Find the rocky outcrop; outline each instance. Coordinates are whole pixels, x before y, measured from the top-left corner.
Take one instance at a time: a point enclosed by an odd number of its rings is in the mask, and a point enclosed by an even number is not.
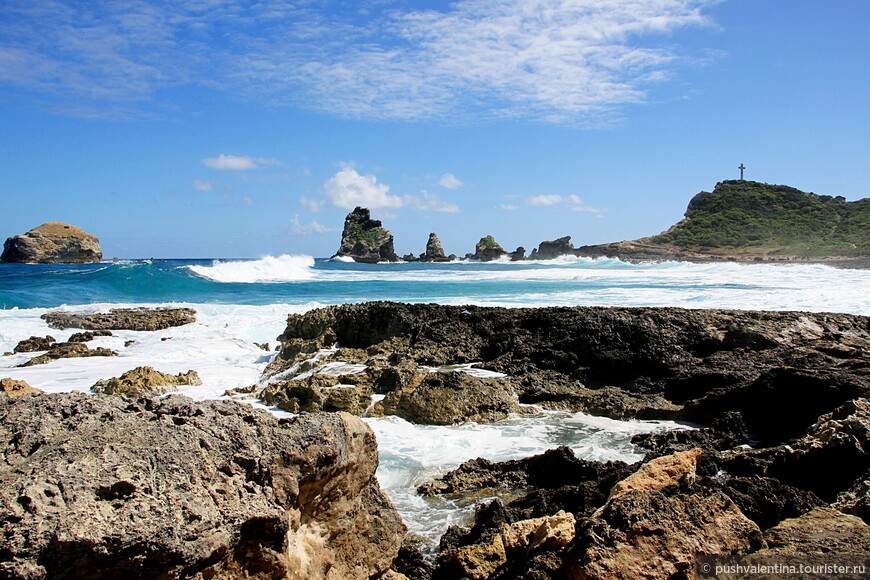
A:
[[[552,241],[542,241],[536,249],[533,249],[529,257],[530,260],[551,260],[564,255],[576,255],[573,244],[570,242],[571,236],[566,236]]]
[[[42,391],[31,386],[25,381],[8,378],[0,379],[0,393],[10,396],[32,395],[41,394]]]
[[[182,396],[134,399],[73,393],[35,397],[0,397],[0,544],[0,575],[6,578],[173,578],[368,579],[386,572],[398,551],[405,531],[401,520],[374,477],[378,456],[374,434],[362,421],[347,414],[307,414],[284,420],[232,400],[196,403]]]
[[[264,403],[293,413],[306,412],[327,412],[344,411],[358,416],[363,414],[371,404],[372,392],[368,385],[360,385],[343,383],[344,377],[317,374],[294,380],[272,382],[261,392],[260,397]]]
[[[449,258],[446,257],[440,240],[437,234],[433,232],[429,234],[429,236],[424,253],[420,255],[419,260],[429,262],[440,262],[449,261]]]
[[[383,227],[381,221],[371,219],[369,208],[356,207],[345,219],[340,248],[333,257],[350,257],[358,262],[371,263],[400,261],[394,250],[393,234]]]
[[[120,309],[112,309],[107,313],[88,314],[58,311],[43,314],[41,318],[47,322],[50,327],[59,329],[76,328],[88,330],[129,330],[152,331],[189,324],[195,322],[195,310],[190,308],[124,308]]]
[[[62,343],[55,343],[43,354],[30,359],[19,366],[26,367],[48,363],[63,358],[76,358],[102,356],[118,356],[118,353],[110,349],[99,347],[91,349],[86,345],[82,343],[77,343],[66,342]]]
[[[469,258],[485,262],[496,260],[508,255],[508,254],[494,239],[490,234],[480,239],[481,240],[476,244],[474,254]]]
[[[298,364],[322,348],[341,347],[325,358],[385,366],[395,360],[436,367],[467,363],[505,374],[520,402],[626,418],[684,418],[706,426],[730,411],[737,413],[749,437],[773,445],[801,435],[820,416],[857,397],[870,396],[870,319],[846,314],[654,308],[569,307],[522,309],[374,302],[323,308],[290,317],[280,340],[283,348],[269,370],[274,373]]]
[[[186,373],[180,373],[176,375],[169,374],[158,371],[151,367],[144,366],[135,368],[122,374],[121,376],[99,381],[91,387],[91,392],[112,395],[119,395],[128,397],[151,394],[164,394],[176,391],[178,386],[195,386],[202,385],[202,381],[195,371],[190,370]]]
[[[85,232],[78,227],[61,222],[48,222],[31,230],[24,234],[8,238],[4,244],[4,249],[0,261],[26,263],[89,263],[101,261],[102,255],[98,238]]]
[[[24,353],[45,351],[52,347],[56,342],[53,336],[48,335],[44,337],[32,336],[28,339],[21,340],[13,349],[13,353]]]
[[[798,517],[786,520],[764,533],[768,548],[757,552],[756,556],[812,555],[823,555],[834,554],[838,556],[851,555],[867,556],[870,552],[870,526],[857,517],[845,514],[833,508],[819,507]]]

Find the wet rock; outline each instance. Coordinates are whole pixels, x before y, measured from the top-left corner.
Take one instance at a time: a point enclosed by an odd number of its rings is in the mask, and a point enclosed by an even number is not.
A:
[[[371,263],[400,261],[394,250],[394,242],[392,233],[383,227],[381,221],[371,219],[370,210],[366,208],[357,207],[345,217],[345,219],[340,248],[334,255],[340,257],[351,257],[357,262]]]
[[[44,314],[40,317],[47,322],[50,327],[59,329],[76,328],[88,330],[129,330],[152,331],[189,324],[195,322],[195,310],[188,308],[125,308],[121,309],[112,309],[109,313],[87,314],[55,311]]]
[[[22,340],[14,347],[13,352],[16,353],[22,353],[46,351],[54,345],[57,341],[51,336],[49,335],[44,337],[32,336],[28,339]]]
[[[371,390],[364,387],[342,383],[339,377],[328,375],[312,375],[302,379],[272,382],[262,391],[261,398],[265,404],[274,406],[293,413],[306,412],[325,412],[344,411],[358,416],[363,414],[371,404]]]
[[[0,379],[0,393],[10,396],[32,395],[41,394],[42,391],[31,386],[25,381],[8,378]]]
[[[233,401],[194,402],[183,396],[134,399],[73,393],[35,397],[0,397],[0,543],[0,575],[6,578],[202,578],[369,579],[387,571],[401,544],[406,529],[376,481],[377,449],[374,434],[362,421],[347,414],[333,413],[282,419]]]
[[[121,376],[99,381],[91,387],[91,392],[111,395],[134,396],[145,394],[164,394],[177,391],[179,386],[195,386],[202,385],[202,381],[195,371],[190,370],[186,373],[180,373],[176,375],[169,374],[158,371],[151,367],[144,366],[135,368],[122,374]]]
[[[75,333],[71,335],[67,342],[75,343],[76,342],[89,342],[96,337],[113,336],[112,332],[107,330],[98,330],[94,331],[90,331]]]
[[[709,428],[684,430],[677,430],[660,433],[649,433],[632,436],[631,442],[650,451],[653,456],[669,455],[677,452],[699,447],[709,450],[722,451],[749,443],[749,436],[740,413],[729,411],[714,419]]]
[[[102,256],[98,238],[85,232],[81,228],[61,222],[48,222],[31,230],[24,234],[11,237],[6,240],[0,261],[24,263],[84,263],[101,262]]]
[[[27,367],[51,362],[63,358],[75,358],[101,356],[118,356],[118,353],[106,348],[100,347],[93,349],[88,348],[87,345],[80,343],[56,343],[50,347],[48,351],[23,363],[20,367]]]
[[[407,387],[388,393],[385,398],[375,404],[371,412],[372,416],[396,415],[414,423],[446,425],[469,421],[482,422],[491,422],[507,418],[509,414],[519,410],[510,383],[499,379],[478,378],[463,372],[435,372],[425,377],[418,387]]]

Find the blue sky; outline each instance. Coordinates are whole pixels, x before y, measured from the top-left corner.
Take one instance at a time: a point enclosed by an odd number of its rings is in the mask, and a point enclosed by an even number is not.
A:
[[[491,0],[438,1],[128,0],[0,0],[0,238],[22,233],[48,220],[66,221],[100,237],[105,257],[256,257],[289,253],[328,257],[337,249],[343,218],[354,205],[365,205],[394,232],[399,254],[423,252],[430,231],[438,232],[447,253],[466,254],[480,237],[490,234],[508,250],[569,234],[576,245],[623,240],[659,233],[680,219],[691,196],[738,175],[737,165],[746,163],[746,178],[854,199],[870,196],[870,3],[865,0]]]

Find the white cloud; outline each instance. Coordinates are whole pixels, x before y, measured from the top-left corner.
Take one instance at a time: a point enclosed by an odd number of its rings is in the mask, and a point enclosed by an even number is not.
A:
[[[417,208],[424,211],[433,211],[451,213],[460,213],[459,207],[443,200],[438,196],[434,194],[430,194],[422,190],[420,196],[416,197],[412,196],[406,196],[406,200],[408,201],[408,205],[412,205]]]
[[[321,234],[336,231],[334,228],[330,228],[319,223],[315,220],[313,220],[309,223],[305,224],[301,224],[299,218],[298,213],[290,220],[292,232],[296,234],[306,235],[315,234]]]
[[[556,122],[588,121],[607,117],[619,105],[644,101],[649,86],[666,80],[694,55],[680,56],[679,39],[668,36],[682,29],[710,24],[703,11],[722,0],[458,0],[440,10],[411,8],[412,3],[378,2],[361,11],[340,10],[335,3],[233,0],[150,3],[139,0],[5,0],[3,37],[0,41],[0,81],[33,91],[52,107],[67,114],[131,115],[137,109],[159,117],[176,109],[160,89],[185,86],[206,87],[262,104],[297,106],[343,117],[383,119],[531,118]]]
[[[305,207],[314,213],[318,213],[322,212],[327,204],[327,200],[313,200],[303,196],[300,199],[300,203]]]
[[[247,196],[243,197],[241,201],[242,205],[249,207],[254,205],[255,203],[251,197]]]
[[[200,191],[209,192],[213,191],[216,184],[216,182],[212,181],[208,181],[196,179],[193,184],[196,189]]]
[[[222,170],[240,171],[257,169],[264,166],[278,165],[281,163],[275,159],[263,158],[253,158],[249,156],[241,156],[221,154],[216,157],[203,159],[203,164],[210,168],[218,170]]]
[[[599,214],[599,217],[608,210],[604,208],[594,208],[587,205],[583,201],[579,196],[573,194],[568,196],[554,195],[542,195],[530,197],[526,200],[527,204],[531,206],[560,206],[571,211],[584,212]]]
[[[463,184],[460,180],[450,173],[446,173],[442,175],[439,181],[439,185],[445,188],[450,189],[456,189],[462,186]]]
[[[324,186],[324,193],[327,200],[336,207],[347,209],[353,209],[358,206],[366,207],[370,209],[389,208],[401,208],[409,202],[406,198],[389,195],[389,186],[378,183],[375,175],[360,175],[353,167],[346,166],[327,181]]]
[[[495,205],[496,209],[499,209],[505,211],[514,211],[519,209],[519,206],[514,205],[510,204],[500,204],[496,206]]]

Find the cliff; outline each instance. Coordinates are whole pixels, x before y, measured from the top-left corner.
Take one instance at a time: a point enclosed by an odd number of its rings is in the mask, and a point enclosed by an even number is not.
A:
[[[88,263],[102,261],[102,252],[97,237],[87,233],[77,227],[61,222],[48,222],[31,230],[24,234],[8,238],[4,244],[4,248],[0,261],[23,263]]]

